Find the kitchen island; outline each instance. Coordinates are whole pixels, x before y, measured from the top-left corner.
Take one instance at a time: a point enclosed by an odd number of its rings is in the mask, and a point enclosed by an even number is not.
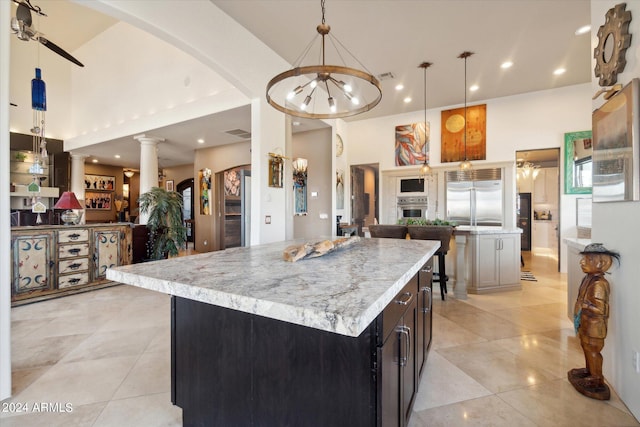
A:
[[[109,279],[172,295],[172,401],[183,409],[183,425],[302,426],[403,426],[407,423],[431,339],[431,259],[440,242],[393,239],[363,239],[354,244],[321,257],[290,263],[282,260],[282,252],[288,246],[302,241],[279,242],[109,269],[106,275]]]

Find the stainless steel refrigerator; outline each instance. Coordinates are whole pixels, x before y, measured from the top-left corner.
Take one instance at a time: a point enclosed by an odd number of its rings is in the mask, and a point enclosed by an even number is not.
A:
[[[482,169],[467,171],[453,171],[447,172],[446,177],[447,198],[446,203],[447,219],[456,222],[461,225],[472,225],[503,226],[503,188],[500,169]]]

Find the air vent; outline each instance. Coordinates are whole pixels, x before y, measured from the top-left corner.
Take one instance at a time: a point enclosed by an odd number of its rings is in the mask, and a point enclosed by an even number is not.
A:
[[[386,72],[384,73],[380,74],[376,77],[381,81],[394,79],[395,77],[392,72]]]
[[[225,131],[225,133],[238,137],[242,139],[250,139],[251,137],[251,133],[245,130],[239,129],[235,129],[231,130]]]
[[[474,181],[497,180],[501,179],[501,168],[492,168],[490,169],[474,169],[463,171],[458,170],[446,172],[446,178],[447,182]]]

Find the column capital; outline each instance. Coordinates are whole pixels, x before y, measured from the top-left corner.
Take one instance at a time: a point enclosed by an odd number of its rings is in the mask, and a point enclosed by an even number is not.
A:
[[[69,153],[72,159],[76,159],[83,160],[89,157],[90,157],[90,155],[81,153],[74,153],[73,151]]]
[[[163,138],[156,137],[149,135],[144,134],[140,134],[135,136],[132,138],[138,141],[142,144],[151,144],[155,145],[160,142],[164,142],[166,140]]]

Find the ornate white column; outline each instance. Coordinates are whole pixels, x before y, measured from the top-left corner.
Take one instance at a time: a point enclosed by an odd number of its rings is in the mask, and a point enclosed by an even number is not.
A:
[[[74,154],[72,151],[71,156],[71,180],[69,188],[76,196],[81,205],[85,205],[84,198],[85,200],[85,184],[84,180],[85,174],[85,160],[88,156],[84,154]],[[84,224],[86,221],[85,214],[84,216],[85,211],[83,210],[80,223]]]
[[[140,142],[141,147],[140,164],[140,183],[139,194],[141,195],[153,188],[158,186],[158,165],[157,146],[158,142],[164,141],[164,139],[141,134],[141,135],[134,136],[134,139]],[[139,211],[139,224],[146,224],[149,216]]]

